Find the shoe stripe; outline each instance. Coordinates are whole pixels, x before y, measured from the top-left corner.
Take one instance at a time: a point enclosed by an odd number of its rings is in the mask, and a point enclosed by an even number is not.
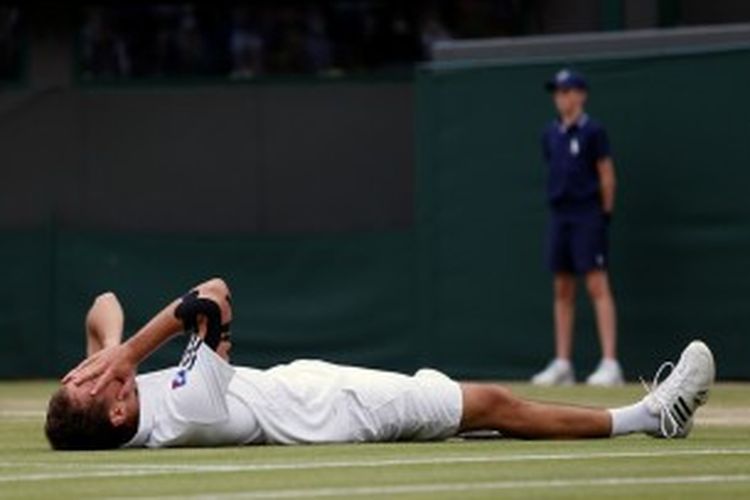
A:
[[[683,399],[682,396],[678,397],[678,401],[680,404],[682,408],[688,416],[692,416],[692,412],[691,410],[686,403],[684,399]]]
[[[686,424],[687,418],[678,405],[676,402],[673,406],[673,409],[676,414],[683,425],[685,422]]]

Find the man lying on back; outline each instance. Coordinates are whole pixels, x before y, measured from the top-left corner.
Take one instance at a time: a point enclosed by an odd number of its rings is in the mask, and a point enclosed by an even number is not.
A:
[[[456,382],[440,372],[426,368],[411,376],[304,359],[265,370],[229,365],[231,307],[230,290],[222,279],[211,279],[164,308],[127,341],[121,344],[123,313],[114,294],[99,296],[87,317],[88,358],[68,373],[49,402],[45,431],[53,449],[110,449],[124,447],[219,446],[232,445],[334,443],[442,440],[470,430],[497,430],[505,436],[532,439],[571,438],[603,438],[638,432],[660,437],[685,437],[690,433],[696,408],[705,403],[716,372],[712,355],[706,344],[696,340],[687,347],[670,375],[642,400],[630,406],[611,410],[546,404],[522,400],[500,385]],[[169,338],[185,330],[191,336],[179,366],[136,376],[137,366]]]

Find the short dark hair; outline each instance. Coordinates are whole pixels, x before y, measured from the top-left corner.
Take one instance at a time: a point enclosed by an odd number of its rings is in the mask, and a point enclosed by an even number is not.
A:
[[[114,426],[110,420],[106,402],[99,400],[94,400],[88,405],[82,405],[75,402],[66,388],[61,386],[51,397],[48,405],[45,428],[45,434],[52,448],[56,450],[97,450],[118,448],[129,441],[137,431],[133,425],[126,425]]]

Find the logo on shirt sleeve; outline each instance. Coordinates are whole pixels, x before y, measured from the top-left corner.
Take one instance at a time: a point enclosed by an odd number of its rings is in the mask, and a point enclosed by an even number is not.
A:
[[[187,383],[187,377],[189,372],[195,364],[198,350],[202,344],[202,340],[198,335],[193,335],[190,340],[183,354],[182,360],[179,365],[180,368],[172,381],[171,388],[176,389],[183,386]]]
[[[182,367],[177,373],[172,381],[171,387],[173,390],[185,385],[187,381],[187,370]]]

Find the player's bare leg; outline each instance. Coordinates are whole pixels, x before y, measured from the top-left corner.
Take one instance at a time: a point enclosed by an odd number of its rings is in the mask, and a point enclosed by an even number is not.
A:
[[[568,439],[601,438],[612,436],[612,419],[608,410],[540,403],[525,400],[513,395],[511,391],[499,385],[472,383],[462,385],[464,408],[460,431],[483,430],[490,429],[500,431],[504,436],[527,439]]]
[[[111,292],[106,292],[96,297],[86,317],[85,324],[87,357],[105,348],[117,345],[121,343],[124,323],[124,315],[123,310],[115,294]]]
[[[617,353],[616,308],[607,273],[601,269],[587,273],[585,279],[588,292],[594,308],[602,352],[602,361],[597,369],[588,379],[588,384],[609,386],[623,384],[622,372],[617,361]]]
[[[715,366],[713,355],[707,345],[700,341],[693,341],[683,351],[677,364],[665,363],[658,371],[646,397],[632,405],[611,409],[601,409],[531,402],[515,396],[508,389],[498,385],[469,383],[461,385],[463,398],[463,415],[459,431],[496,430],[507,436],[529,439],[575,439],[613,437],[633,433],[644,433],[657,437],[686,437],[691,431],[696,410],[706,402],[715,378]],[[665,366],[674,367],[668,377],[659,383],[658,379]]]

